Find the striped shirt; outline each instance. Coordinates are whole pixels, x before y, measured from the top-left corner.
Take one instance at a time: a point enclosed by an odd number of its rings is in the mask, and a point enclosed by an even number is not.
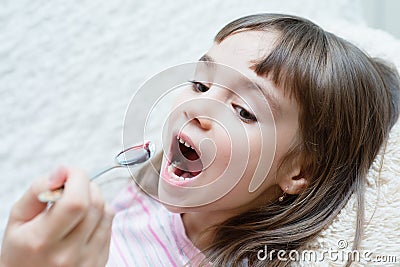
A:
[[[204,257],[188,238],[186,235],[184,226],[182,222],[180,214],[171,213],[160,203],[143,192],[133,183],[125,188],[116,198],[113,205],[116,210],[116,215],[114,219],[112,231],[109,260],[106,266],[111,267],[138,266],[142,267],[149,266],[153,267],[158,266],[182,266],[186,264],[189,266],[196,266]]]

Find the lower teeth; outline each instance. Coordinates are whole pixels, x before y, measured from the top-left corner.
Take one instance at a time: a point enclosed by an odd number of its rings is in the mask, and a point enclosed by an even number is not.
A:
[[[170,166],[168,166],[168,173],[175,179],[173,180],[180,181],[185,181],[185,180],[187,181],[191,179],[192,178],[186,177],[187,178],[180,176],[176,175],[174,172],[174,168],[178,168],[176,166],[180,163],[178,162],[174,162],[176,161],[172,162]],[[190,175],[187,173],[183,173],[183,175]]]

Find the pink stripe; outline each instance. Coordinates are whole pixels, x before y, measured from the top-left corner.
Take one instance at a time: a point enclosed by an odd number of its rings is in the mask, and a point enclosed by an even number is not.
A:
[[[177,266],[167,249],[161,241],[157,235],[152,228],[150,224],[147,224],[149,230],[154,237],[163,249],[168,258],[170,262],[173,266]],[[137,198],[136,199],[140,204],[145,213],[147,214],[148,218],[150,218],[150,214],[148,210],[145,206],[141,199]],[[128,189],[131,190],[131,188]]]
[[[115,203],[118,204],[118,205],[123,207],[124,208],[120,210],[123,210],[129,207],[134,203],[137,198],[137,194],[135,194],[132,190],[131,186],[129,186],[127,191],[132,194],[132,198],[126,199],[127,198],[122,198],[117,202],[122,202],[120,203]],[[129,264],[127,260],[124,256],[124,254],[119,246],[118,247],[117,239],[113,234],[112,236],[113,240],[115,240],[114,243],[118,252],[121,256],[122,259],[125,264],[125,266],[129,267]],[[131,235],[128,230],[126,229],[127,225],[126,223],[123,223],[123,227],[121,230],[121,234],[127,238],[129,233],[129,237]],[[136,245],[136,242],[131,242],[133,246]],[[130,213],[126,213],[126,216],[130,215],[128,214]],[[133,239],[131,238],[130,238],[131,240]]]
[[[119,246],[118,245],[117,239],[116,241],[114,234],[113,236],[112,234],[112,238],[114,241],[115,246],[117,250],[125,264],[125,266],[129,266],[126,259],[125,258]]]
[[[125,229],[128,227],[128,223],[124,223],[124,235],[127,239],[129,237],[131,241],[130,248],[136,251],[142,250],[142,247],[138,244],[143,244],[147,242],[148,242],[144,237],[143,239],[141,234],[137,235]],[[132,193],[132,197],[131,204],[127,206],[132,206],[134,202],[138,202],[139,200],[139,194],[136,193],[138,192],[133,192],[132,190],[132,186],[128,186],[128,193]],[[129,218],[135,219],[135,213],[128,213],[130,212],[126,213],[126,221],[130,221]],[[149,263],[145,264],[142,260],[137,259],[135,260],[139,260],[139,264],[143,264],[149,266]],[[147,256],[147,260],[152,260],[152,258]],[[153,264],[153,261],[150,263]]]

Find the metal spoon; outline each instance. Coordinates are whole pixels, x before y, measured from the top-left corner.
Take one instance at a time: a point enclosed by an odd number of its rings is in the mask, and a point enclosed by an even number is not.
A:
[[[94,180],[105,173],[111,170],[116,168],[132,166],[143,163],[149,160],[154,154],[155,148],[154,144],[150,141],[146,141],[144,144],[134,146],[126,149],[122,151],[115,156],[115,165],[107,168],[96,174],[90,178],[90,181]],[[50,190],[43,192],[38,195],[38,200],[45,203],[54,202],[58,200],[62,195],[64,189],[63,187],[58,189],[51,191]]]

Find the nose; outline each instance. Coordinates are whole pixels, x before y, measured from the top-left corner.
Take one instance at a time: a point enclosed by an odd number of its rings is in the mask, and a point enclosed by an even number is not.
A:
[[[189,121],[188,123],[190,123],[204,130],[210,130],[212,127],[212,119],[206,116],[195,115],[193,111],[185,111],[185,115]]]
[[[189,124],[192,124],[203,130],[211,130],[214,124],[225,112],[225,106],[224,104],[228,98],[228,90],[221,88],[212,86],[208,91],[192,98],[193,102],[191,101],[187,102],[184,108],[184,113]]]

